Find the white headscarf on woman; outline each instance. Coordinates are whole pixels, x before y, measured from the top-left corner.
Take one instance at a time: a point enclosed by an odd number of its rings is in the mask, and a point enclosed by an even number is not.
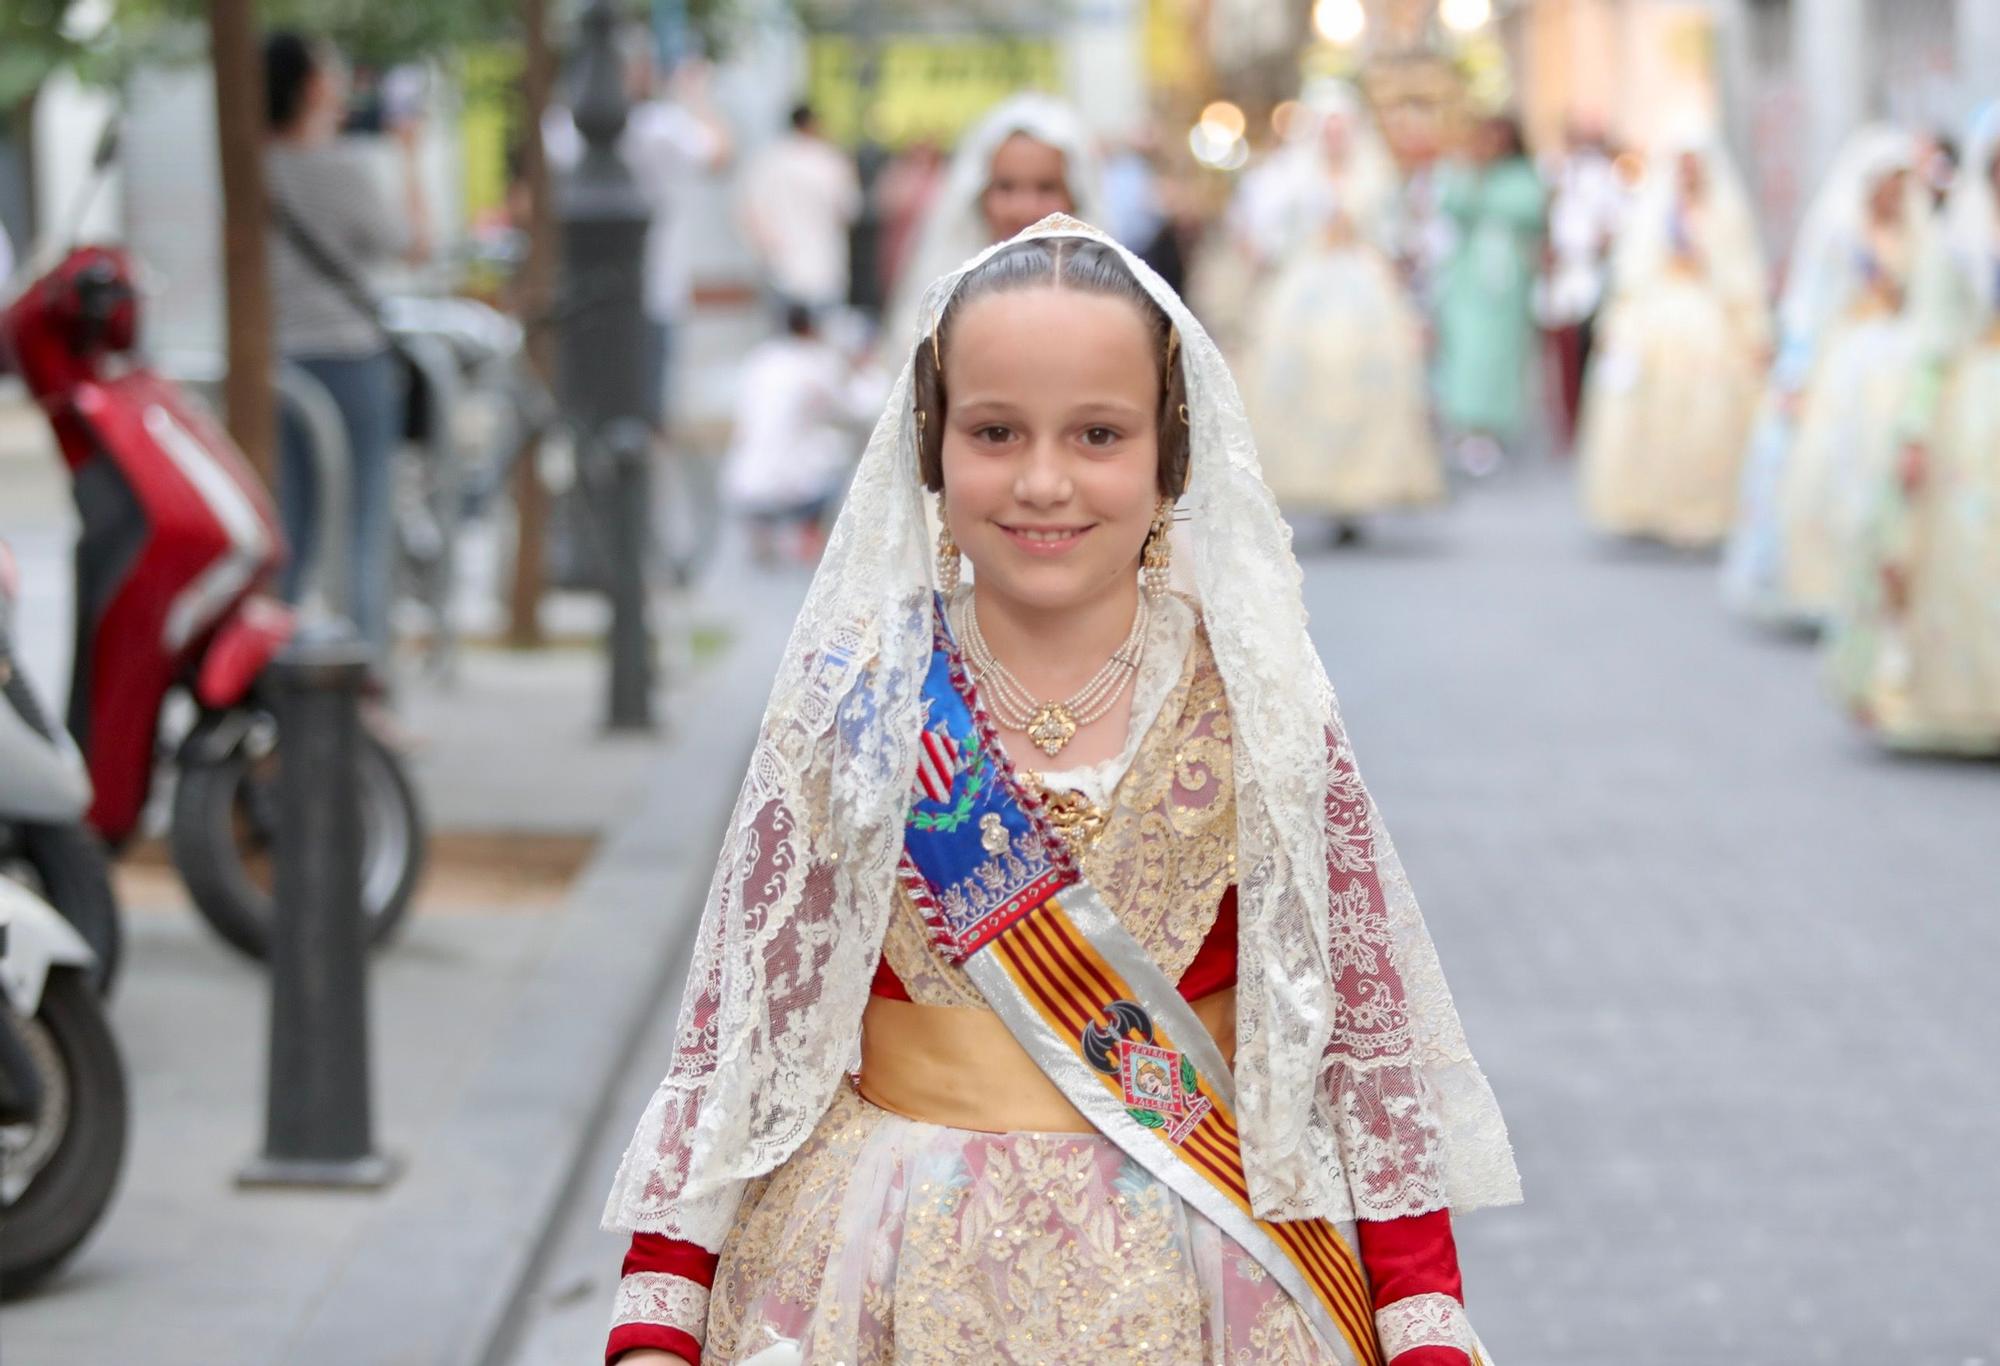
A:
[[[2000,312],[2000,197],[1996,196],[1992,175],[1993,160],[2000,152],[2000,100],[1985,105],[1974,118],[1963,143],[1963,153],[1943,209],[1930,226],[1912,274],[1908,311],[1927,378],[1916,401],[1904,415],[1906,422],[1925,425],[1937,395],[1936,383],[1959,351],[1982,335]]]
[[[1624,221],[1613,258],[1613,289],[1638,289],[1670,266],[1675,254],[1675,220],[1683,212],[1681,163],[1690,156],[1698,160],[1703,181],[1698,248],[1705,260],[1706,275],[1730,302],[1764,309],[1766,297],[1765,263],[1751,204],[1742,180],[1713,124],[1687,124],[1665,139],[1650,161],[1643,183]]]
[[[885,313],[882,337],[893,354],[910,344],[923,320],[921,305],[927,287],[996,241],[983,208],[996,154],[1011,137],[1021,134],[1062,154],[1073,215],[1090,223],[1098,222],[1101,205],[1099,169],[1082,122],[1070,105],[1049,94],[1029,92],[1012,96],[991,109],[961,139],[918,233],[916,245]]]
[[[2000,100],[1984,106],[1973,121],[1945,208],[1944,231],[1947,249],[1979,318],[1990,319],[2000,310],[2000,198],[1994,184],[1994,161],[2000,154]]]
[[[1867,238],[1868,201],[1875,187],[1894,173],[1914,170],[1917,148],[1915,138],[1901,129],[1878,125],[1860,130],[1842,150],[1809,207],[1794,243],[1778,314],[1785,344],[1810,350],[1851,302],[1864,283],[1861,261]],[[1905,239],[1914,248],[1923,217],[1922,199],[1913,177],[1902,206]]]
[[[1267,260],[1274,260],[1316,239],[1336,211],[1347,216],[1363,239],[1382,246],[1389,246],[1394,227],[1398,182],[1396,164],[1364,98],[1349,82],[1329,78],[1310,82],[1302,92],[1283,146],[1274,156],[1269,172],[1271,200],[1251,221],[1258,251]],[[1346,138],[1339,167],[1330,164],[1324,142],[1329,124],[1339,122]]]
[[[1262,479],[1243,405],[1219,352],[1176,294],[1128,250],[1112,246],[1178,331],[1190,430],[1190,477],[1174,542],[1177,569],[1199,603],[1231,708],[1238,817],[1238,1096],[1249,1191],[1257,1214],[1269,1218],[1382,1218],[1518,1201],[1520,1187],[1501,1115],[1467,1044],[1420,912],[1388,835],[1354,768],[1331,687],[1309,637],[1290,533]],[[923,715],[921,689],[932,646],[933,557],[928,542],[907,349],[902,375],[874,432],[790,640],[717,867],[694,952],[672,1067],[642,1118],[606,1205],[606,1227],[661,1233],[720,1249],[747,1180],[775,1169],[811,1134],[857,1053],[861,1019],[893,902]],[[1058,214],[1014,239],[1104,235]],[[965,270],[934,284],[923,315],[940,317]]]

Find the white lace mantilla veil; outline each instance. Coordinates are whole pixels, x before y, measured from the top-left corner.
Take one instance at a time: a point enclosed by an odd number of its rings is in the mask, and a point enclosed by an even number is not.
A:
[[[1330,211],[1336,207],[1350,215],[1361,238],[1387,251],[1393,244],[1401,176],[1369,103],[1350,82],[1325,77],[1306,84],[1283,145],[1273,156],[1265,189],[1271,198],[1254,209],[1250,225],[1262,254],[1275,261],[1317,241]],[[1338,117],[1346,122],[1348,143],[1345,164],[1337,173],[1327,165],[1320,137],[1327,120]]]
[[[1614,289],[1631,291],[1650,283],[1668,268],[1673,256],[1671,223],[1678,196],[1679,158],[1690,154],[1701,160],[1706,186],[1702,248],[1708,259],[1708,272],[1730,303],[1747,301],[1761,306],[1766,296],[1766,271],[1754,213],[1745,185],[1713,122],[1685,120],[1660,142],[1628,212],[1613,255],[1612,273]]]
[[[1191,475],[1175,540],[1176,567],[1199,601],[1233,716],[1239,871],[1238,1099],[1248,1182],[1255,1211],[1268,1218],[1383,1218],[1517,1202],[1520,1185],[1499,1108],[1471,1053],[1403,868],[1356,771],[1325,672],[1309,638],[1290,532],[1264,484],[1237,389],[1213,343],[1171,288],[1122,247],[1120,257],[1179,329],[1191,426]],[[921,687],[931,649],[934,569],[919,478],[908,362],[869,443],[781,663],[699,928],[672,1067],[643,1114],[607,1201],[605,1227],[659,1233],[721,1250],[746,1181],[777,1168],[813,1131],[858,1052],[860,1024],[888,920],[917,760]],[[1057,214],[1014,239],[1104,235]],[[1004,243],[934,285],[925,317],[936,319],[962,276]]]
[[[1893,171],[1913,169],[1917,144],[1910,134],[1894,127],[1875,125],[1860,130],[1845,144],[1810,203],[1794,243],[1778,311],[1783,336],[1789,344],[1816,347],[1828,327],[1845,309],[1861,284],[1858,253],[1865,229],[1866,201],[1870,186]],[[1904,199],[1906,239],[1915,247],[1922,219],[1921,194],[1913,181]]]
[[[1090,222],[1099,219],[1101,185],[1099,167],[1082,120],[1069,104],[1047,93],[1023,92],[1006,98],[985,113],[961,138],[918,231],[915,245],[887,309],[881,336],[890,352],[910,345],[925,314],[923,306],[930,286],[992,243],[981,202],[991,177],[993,158],[1008,138],[1021,133],[1062,153],[1074,216]]]
[[[1926,339],[1947,350],[1970,339],[2000,308],[2000,298],[1996,298],[1995,261],[2000,255],[2000,196],[1996,196],[1990,168],[2000,148],[2000,99],[1982,106],[1971,122],[1963,139],[1961,160],[1944,211],[1937,249],[1956,278],[1938,282],[1946,288],[1931,288],[1913,295],[1912,304],[1925,328]]]

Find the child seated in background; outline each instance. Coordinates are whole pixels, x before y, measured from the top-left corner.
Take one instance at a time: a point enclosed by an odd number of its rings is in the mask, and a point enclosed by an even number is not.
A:
[[[858,370],[848,356],[822,334],[811,308],[787,305],[783,332],[756,345],[745,358],[737,394],[733,431],[723,473],[726,500],[750,525],[753,555],[759,564],[771,564],[783,550],[805,564],[815,562],[824,543],[826,525],[863,440],[861,434],[881,402],[880,383],[870,372]],[[780,543],[789,531],[790,546]]]

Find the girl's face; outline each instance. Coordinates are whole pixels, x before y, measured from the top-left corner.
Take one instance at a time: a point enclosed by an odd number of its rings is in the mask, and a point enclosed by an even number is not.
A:
[[[1018,132],[1004,141],[992,159],[988,184],[980,202],[993,242],[1005,241],[1053,213],[1075,211],[1067,183],[1065,159],[1062,151]]]
[[[1693,152],[1682,152],[1679,157],[1677,165],[1678,182],[1683,200],[1689,203],[1699,203],[1705,198],[1706,184],[1706,171],[1700,156]]]
[[[1339,114],[1331,114],[1324,119],[1319,132],[1321,154],[1327,166],[1338,168],[1344,167],[1347,161],[1350,144],[1350,131],[1346,116]]]
[[[1871,189],[1868,205],[1870,217],[1875,224],[1884,227],[1893,226],[1901,217],[1903,204],[1908,191],[1910,173],[1903,169],[1898,169],[1878,179]]]
[[[955,320],[944,361],[948,406],[942,448],[945,514],[953,538],[974,567],[977,587],[1031,613],[1062,611],[1135,589],[1139,555],[1157,504],[1159,363],[1146,321],[1130,301],[1049,286],[980,297],[964,307]]]

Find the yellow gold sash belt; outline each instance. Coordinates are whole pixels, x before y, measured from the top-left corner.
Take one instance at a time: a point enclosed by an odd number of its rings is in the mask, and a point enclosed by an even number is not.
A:
[[[864,1098],[880,1108],[923,1122],[982,1132],[1092,1132],[1096,1131],[1020,1046],[996,1014],[984,1008],[924,1005],[872,995],[863,1018],[862,1065],[857,1087]],[[1235,992],[1232,987],[1191,1003],[1226,1059],[1234,1060]]]

